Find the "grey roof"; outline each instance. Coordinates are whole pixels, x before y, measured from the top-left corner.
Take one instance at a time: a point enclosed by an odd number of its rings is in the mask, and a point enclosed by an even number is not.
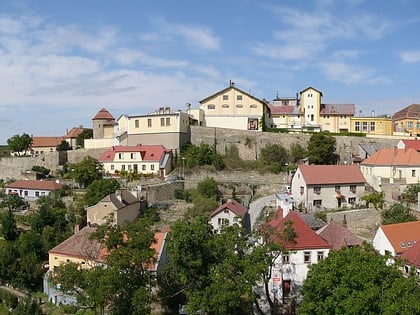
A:
[[[362,150],[366,152],[369,156],[374,154],[374,153],[378,151],[379,147],[378,148],[378,144],[370,143],[359,143],[359,145],[362,149]]]

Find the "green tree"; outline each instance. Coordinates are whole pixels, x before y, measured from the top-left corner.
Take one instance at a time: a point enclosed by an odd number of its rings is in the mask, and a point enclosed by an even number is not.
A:
[[[302,147],[299,143],[293,143],[290,148],[289,151],[289,161],[296,164],[297,163],[306,157],[307,153],[306,149]]]
[[[376,210],[380,209],[384,209],[383,208],[385,201],[385,196],[384,192],[373,192],[373,193],[366,195],[365,195],[360,198],[368,204],[366,205],[372,204],[373,206]]]
[[[259,160],[262,164],[264,166],[269,168],[271,172],[275,173],[279,173],[286,170],[286,164],[288,161],[288,153],[286,149],[282,146],[278,144],[270,144],[262,148],[260,153]]]
[[[19,195],[15,194],[9,194],[5,196],[5,198],[1,201],[0,206],[2,208],[7,209],[13,211],[14,211],[18,210],[20,206],[25,204],[25,203],[21,197]]]
[[[18,260],[19,256],[16,247],[15,242],[11,241],[7,241],[3,239],[4,240],[0,240],[0,278],[5,282],[10,283],[15,277],[16,264]]]
[[[90,185],[93,181],[101,178],[103,173],[103,165],[96,159],[90,156],[86,156],[80,163],[74,164],[71,167],[72,171],[72,175],[77,183],[84,188]]]
[[[42,315],[44,314],[41,307],[37,302],[37,300],[29,295],[22,300],[21,300],[13,311],[13,315],[29,315],[27,314],[36,315]]]
[[[120,189],[120,183],[115,179],[96,179],[89,185],[84,196],[84,199],[87,206],[91,206],[96,204],[98,202],[103,198],[108,195],[115,192],[116,190]]]
[[[63,140],[58,146],[57,144],[56,150],[59,151],[67,151],[72,149],[70,145],[67,141]]]
[[[307,147],[309,162],[312,164],[335,164],[338,158],[337,154],[335,153],[336,149],[336,139],[332,136],[325,132],[319,132],[313,134],[310,139],[308,145],[308,149]]]
[[[220,196],[220,192],[216,181],[213,177],[206,177],[206,178],[199,182],[197,186],[197,191],[200,196],[203,196],[207,198],[212,199],[218,200]]]
[[[378,254],[370,244],[362,247],[345,248],[337,251],[330,251],[328,257],[312,267],[307,278],[302,287],[303,300],[298,314],[390,314],[420,314],[420,288],[417,276],[404,277],[398,263],[389,265],[389,257]]]
[[[418,202],[418,194],[420,191],[420,184],[412,184],[408,185],[402,194],[402,200],[406,202],[413,203]]]
[[[84,140],[87,139],[92,139],[93,137],[93,129],[84,129],[77,137],[76,141],[76,145],[83,148],[84,146]]]
[[[1,234],[5,240],[10,241],[12,241],[16,240],[19,234],[17,227],[16,220],[13,213],[11,209],[8,209],[8,210],[2,213],[0,213],[0,228]]]
[[[21,135],[16,134],[7,140],[8,147],[14,152],[15,152],[19,155],[28,151],[31,146],[33,141],[32,137],[25,133]]]
[[[37,178],[39,179],[43,179],[48,177],[51,171],[51,170],[46,168],[42,166],[33,166],[31,170],[37,173]]]
[[[222,170],[225,166],[222,157],[217,153],[214,147],[204,143],[202,143],[198,146],[192,145],[191,144],[186,146],[182,149],[182,157],[186,160],[183,162],[181,158],[178,162],[182,163],[186,163],[186,166],[189,167],[209,165],[213,165],[216,170]],[[181,164],[180,167],[185,167]]]
[[[391,224],[409,222],[418,220],[417,219],[417,217],[413,214],[411,212],[410,208],[402,203],[394,203],[394,204],[389,207],[389,208],[382,211],[381,214],[381,220],[383,225]]]

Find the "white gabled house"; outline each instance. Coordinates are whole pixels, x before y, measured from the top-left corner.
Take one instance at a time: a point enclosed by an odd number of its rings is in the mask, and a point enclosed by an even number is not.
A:
[[[43,180],[18,180],[8,184],[5,186],[6,194],[15,194],[28,201],[32,200],[36,200],[41,197],[48,196],[52,192],[59,190],[63,187],[61,184],[55,181]]]
[[[229,200],[220,206],[210,214],[210,224],[213,226],[214,230],[220,231],[224,227],[231,226],[235,224],[248,229],[248,223],[249,221],[248,216],[248,212],[247,208],[237,201],[235,200]]]

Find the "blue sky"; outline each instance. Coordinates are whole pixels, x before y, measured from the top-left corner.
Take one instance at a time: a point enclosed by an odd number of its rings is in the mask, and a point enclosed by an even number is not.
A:
[[[377,114],[392,114],[410,104],[420,102],[419,76],[420,70],[420,2],[416,0],[387,1],[339,0],[310,1],[242,0],[207,1],[175,0],[148,1],[84,0],[61,1],[53,0],[4,1],[0,2],[0,145],[15,134],[27,133],[36,136],[62,136],[67,129],[81,125],[92,127],[92,117],[104,106],[117,118],[122,114],[146,114],[162,106],[182,110],[190,102],[197,109],[200,100],[228,86],[230,80],[234,81],[237,87],[258,97],[271,100],[276,96],[293,96],[310,85],[322,91],[324,103],[356,104],[356,113],[367,115],[373,110]]]

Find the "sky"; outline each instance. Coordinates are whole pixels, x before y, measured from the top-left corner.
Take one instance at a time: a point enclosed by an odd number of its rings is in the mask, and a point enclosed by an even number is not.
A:
[[[381,0],[222,0],[203,1],[191,0],[76,0],[68,1],[46,0],[1,0],[0,5],[0,144],[6,144],[8,138],[25,133],[35,136],[62,136],[71,128],[81,126],[92,128],[92,119],[100,109],[105,108],[117,119],[121,115],[140,115],[149,113],[161,107],[184,110],[187,102],[194,108],[199,108],[199,101],[229,86],[230,81],[235,82],[235,86],[261,99],[273,100],[276,96],[292,97],[310,85],[323,93],[322,103],[331,104],[356,104],[356,115],[392,114],[413,103],[420,103],[420,2],[416,0],[385,1]]]

